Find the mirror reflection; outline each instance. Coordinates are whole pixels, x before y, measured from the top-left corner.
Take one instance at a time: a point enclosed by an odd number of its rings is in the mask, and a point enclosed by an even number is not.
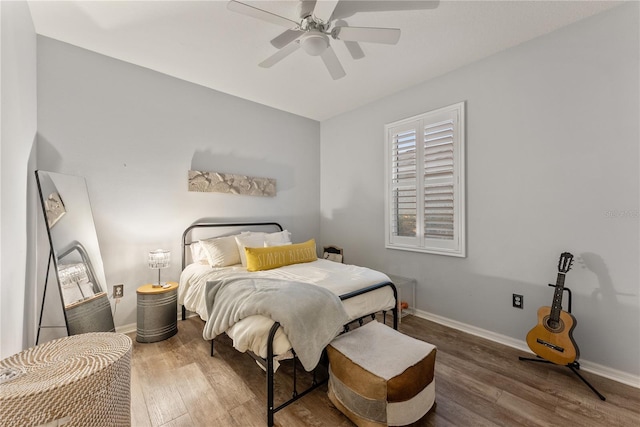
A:
[[[51,249],[51,258],[58,281],[60,296],[62,301],[68,335],[87,332],[104,331],[115,331],[110,305],[106,291],[106,281],[85,180],[81,177],[43,171],[36,171],[36,177]]]
[[[89,259],[83,246],[78,241],[70,248],[58,255],[58,265],[57,270],[65,308],[69,308],[72,305],[94,297],[102,292],[99,285],[96,281],[96,277],[93,271],[93,265]]]

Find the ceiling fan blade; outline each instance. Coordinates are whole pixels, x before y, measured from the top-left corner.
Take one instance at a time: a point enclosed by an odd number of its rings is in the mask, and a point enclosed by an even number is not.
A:
[[[401,32],[400,29],[390,28],[358,27],[335,27],[332,33],[332,37],[345,41],[365,42],[389,44],[396,44],[400,37]]]
[[[298,23],[289,19],[255,7],[249,5],[235,0],[230,0],[227,5],[228,9],[251,17],[265,21],[288,28],[294,28],[298,26]]]
[[[358,13],[367,12],[383,12],[392,11],[437,9],[441,0],[389,0],[385,1],[379,0],[360,0],[356,1],[341,1],[334,11],[332,19],[346,18],[352,16]]]
[[[325,23],[329,22],[334,11],[339,1],[340,0],[317,0],[313,13],[313,16],[317,19]]]
[[[352,58],[358,60],[356,59],[361,59],[365,56],[364,52],[360,46],[357,42],[349,41],[345,41],[344,43]],[[347,22],[341,19],[334,21],[334,27],[339,27],[348,26]]]
[[[305,32],[300,30],[295,30],[289,29],[279,35],[273,39],[269,42],[276,48],[280,49],[297,39]]]
[[[294,52],[299,49],[300,45],[294,42],[289,44],[283,48],[279,50],[274,54],[265,60],[258,65],[263,68],[269,68],[285,58]]]
[[[331,46],[330,46],[320,55],[324,63],[330,74],[334,80],[340,79],[346,75],[345,71],[340,63],[338,58]]]
[[[361,59],[365,56],[364,52],[360,46],[357,42],[347,41],[344,42],[344,43],[352,58],[358,60],[356,59]]]

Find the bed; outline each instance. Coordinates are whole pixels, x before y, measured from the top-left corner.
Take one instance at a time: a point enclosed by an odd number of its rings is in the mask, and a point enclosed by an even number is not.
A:
[[[349,330],[349,325],[382,312],[386,321],[386,311],[392,311],[393,325],[397,330],[397,292],[389,277],[382,273],[367,268],[339,263],[317,258],[314,240],[293,244],[289,232],[273,221],[250,223],[195,223],[185,230],[182,237],[182,269],[178,297],[184,320],[188,311],[193,312],[206,322],[202,337],[211,340],[211,354],[214,354],[214,338],[224,332],[230,337],[236,350],[249,354],[261,363],[267,374],[267,425],[272,426],[275,413],[326,382],[316,380],[315,369],[327,344],[340,333]],[[281,359],[294,358],[294,381],[292,398],[275,408],[273,391],[274,373]],[[295,370],[297,361],[308,371],[314,371],[314,381],[308,389],[298,393],[295,382]]]

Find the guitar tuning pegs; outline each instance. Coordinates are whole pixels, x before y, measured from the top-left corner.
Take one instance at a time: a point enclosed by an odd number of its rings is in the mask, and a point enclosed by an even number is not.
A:
[[[567,252],[563,252],[560,256],[560,258],[558,264],[558,271],[562,273],[564,273],[568,272],[571,268],[573,261],[573,256],[571,253]]]

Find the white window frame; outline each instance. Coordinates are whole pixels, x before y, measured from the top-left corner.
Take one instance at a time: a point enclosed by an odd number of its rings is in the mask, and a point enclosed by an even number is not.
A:
[[[386,248],[460,257],[466,257],[466,251],[465,166],[465,102],[455,104],[385,125],[385,242]],[[452,239],[441,239],[425,237],[425,191],[424,166],[425,161],[424,142],[417,137],[423,136],[425,128],[443,122],[450,123],[453,129],[453,233]],[[416,178],[415,182],[403,183],[409,186],[413,185],[417,188],[416,193],[416,225],[415,236],[399,236],[394,233],[393,214],[394,204],[392,198],[395,190],[404,186],[393,182],[393,173],[394,163],[393,152],[394,136],[402,132],[415,130],[417,139],[416,144],[417,155]]]

